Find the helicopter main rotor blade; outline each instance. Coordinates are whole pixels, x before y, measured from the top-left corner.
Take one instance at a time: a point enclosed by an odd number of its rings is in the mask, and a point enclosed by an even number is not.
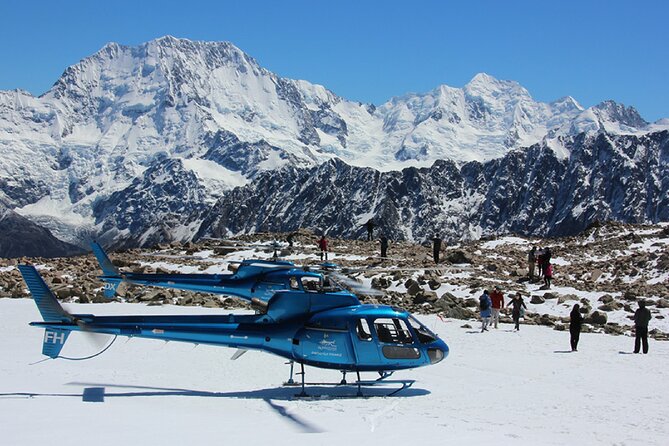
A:
[[[333,276],[337,282],[353,290],[354,292],[370,296],[382,296],[384,295],[383,291],[373,288],[366,286],[358,281],[347,276],[341,273],[331,271],[325,274]]]
[[[236,349],[238,350],[234,353],[230,359],[232,360],[236,360],[239,358],[249,350],[243,349]]]

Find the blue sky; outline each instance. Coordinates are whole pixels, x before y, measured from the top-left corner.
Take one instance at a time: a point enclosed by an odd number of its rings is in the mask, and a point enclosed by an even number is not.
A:
[[[62,1],[0,0],[0,89],[23,88],[37,95],[49,89],[66,67],[97,51],[109,40],[133,46],[167,34],[197,40],[228,40],[258,60],[261,65],[280,75],[322,84],[345,98],[378,104],[409,92],[424,92],[443,84],[461,88],[478,72],[520,82],[537,100],[549,101],[570,95],[587,107],[608,99],[635,106],[649,122],[669,115],[669,34],[666,23],[669,12],[669,1],[568,0],[430,1],[359,0],[205,1],[194,0],[132,1]]]

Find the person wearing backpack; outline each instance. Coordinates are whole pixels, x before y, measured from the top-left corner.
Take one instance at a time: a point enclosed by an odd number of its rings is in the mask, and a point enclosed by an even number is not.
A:
[[[487,327],[492,313],[491,306],[492,306],[492,302],[490,298],[488,290],[484,290],[483,294],[479,297],[480,307],[480,314],[482,321],[482,327],[481,332],[488,331]]]

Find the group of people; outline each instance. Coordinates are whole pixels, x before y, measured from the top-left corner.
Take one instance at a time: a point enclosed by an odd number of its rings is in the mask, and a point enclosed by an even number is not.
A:
[[[481,332],[488,331],[488,326],[492,326],[496,329],[498,328],[500,313],[505,306],[503,294],[499,286],[495,286],[493,291],[484,290],[479,299],[480,312],[482,323]],[[511,309],[512,317],[515,326],[514,330],[518,331],[520,328],[520,318],[524,316],[524,312],[527,308],[520,292],[517,292],[512,298],[508,305]]]
[[[553,267],[551,262],[552,254],[549,247],[537,249],[534,245],[528,253],[528,275],[531,281],[536,277],[541,278],[543,275],[544,285],[542,289],[550,289],[553,275]]]
[[[488,327],[498,328],[500,313],[505,306],[503,294],[499,286],[495,286],[492,292],[485,289],[479,299],[480,314],[482,323],[481,332],[488,331]],[[648,353],[648,324],[652,317],[643,300],[638,301],[639,306],[634,315],[634,326],[635,340],[634,353]],[[570,327],[569,325],[571,351],[576,352],[584,319],[581,313],[579,304],[575,304],[570,314]],[[511,309],[515,332],[520,330],[520,319],[524,314],[527,307],[520,292],[516,292],[507,306]]]

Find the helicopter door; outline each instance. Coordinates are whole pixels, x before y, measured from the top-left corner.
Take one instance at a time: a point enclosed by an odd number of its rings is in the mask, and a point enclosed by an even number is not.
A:
[[[359,365],[377,365],[379,362],[378,347],[372,336],[371,329],[367,319],[363,318],[359,318],[353,325],[353,332],[351,335],[356,356],[357,361]]]

